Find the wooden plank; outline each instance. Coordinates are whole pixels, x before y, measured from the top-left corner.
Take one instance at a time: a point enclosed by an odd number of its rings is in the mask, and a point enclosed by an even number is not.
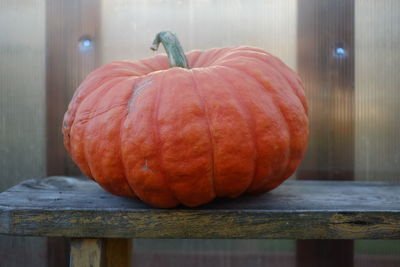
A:
[[[50,267],[65,267],[69,266],[70,241],[68,238],[58,237],[48,237],[46,241],[47,253],[47,266]]]
[[[79,237],[138,238],[271,238],[296,239],[400,239],[400,183],[391,182],[289,181],[272,192],[259,196],[245,196],[235,199],[220,199],[198,208],[154,209],[138,200],[119,197],[106,193],[93,181],[61,177],[51,177],[46,179],[36,180],[29,180],[0,194],[0,233],[19,235]]]
[[[70,267],[81,267],[85,266],[100,267],[130,267],[132,260],[131,256],[132,246],[132,241],[129,239],[83,239],[75,238],[71,240],[70,261]]]
[[[345,267],[353,264],[353,242],[347,242],[350,240],[300,240],[297,245],[298,245],[297,249],[296,258],[297,266],[317,267],[321,266],[332,267],[341,266]]]
[[[130,267],[132,263],[132,251],[133,253],[132,247],[133,241],[132,239],[118,238],[110,238],[108,239],[104,239],[105,245],[105,266],[110,267]]]
[[[71,239],[70,262],[70,267],[81,267],[85,266],[96,267],[103,267],[105,266],[101,263],[105,261],[101,258],[104,257],[103,246],[103,239]]]

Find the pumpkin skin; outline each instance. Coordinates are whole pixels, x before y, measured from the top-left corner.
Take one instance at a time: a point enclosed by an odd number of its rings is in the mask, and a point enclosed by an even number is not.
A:
[[[85,174],[113,194],[129,197],[137,197],[155,207],[170,208],[181,204],[192,207],[207,203],[218,197],[237,197],[245,193],[258,194],[274,189],[290,176],[298,166],[306,150],[308,134],[307,104],[302,83],[296,73],[277,58],[261,49],[250,47],[227,47],[201,51],[191,51],[186,54],[190,69],[168,66],[167,55],[158,55],[151,58],[137,61],[116,61],[102,67],[89,74],[76,91],[64,117],[63,129],[64,143],[73,160]]]

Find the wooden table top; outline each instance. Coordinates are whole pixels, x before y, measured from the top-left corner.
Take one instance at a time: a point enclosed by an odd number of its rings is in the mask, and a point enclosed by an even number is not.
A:
[[[89,180],[67,177],[48,177],[48,178],[27,180],[0,194],[0,234],[38,236],[117,238],[239,238],[247,239],[260,238],[289,239],[400,239],[400,183],[392,182],[312,181],[288,181],[273,191],[259,196],[243,196],[236,199],[218,199],[212,203],[195,208],[155,209],[138,200],[124,198],[112,195],[104,191],[95,183]]]

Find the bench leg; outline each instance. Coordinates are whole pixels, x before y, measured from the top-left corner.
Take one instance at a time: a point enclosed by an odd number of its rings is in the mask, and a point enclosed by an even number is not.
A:
[[[132,239],[115,239],[112,238],[108,239],[71,239],[70,263],[70,267],[84,267],[88,266],[95,267],[130,267],[132,260]]]

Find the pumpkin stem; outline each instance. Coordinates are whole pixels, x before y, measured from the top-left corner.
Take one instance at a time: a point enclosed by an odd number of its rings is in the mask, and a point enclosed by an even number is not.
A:
[[[169,62],[170,67],[176,67],[189,68],[184,52],[176,36],[172,32],[168,31],[165,31],[158,33],[155,38],[151,47],[152,50],[155,51],[158,49],[160,43],[162,43],[168,56]]]

